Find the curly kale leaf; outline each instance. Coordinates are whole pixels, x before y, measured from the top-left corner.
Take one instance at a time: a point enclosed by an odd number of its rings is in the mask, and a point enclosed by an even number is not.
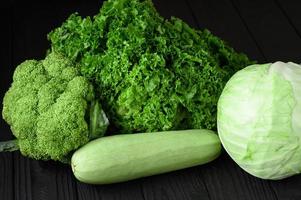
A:
[[[63,25],[52,31],[48,36],[52,44],[52,49],[62,53],[80,64],[80,72],[94,83],[99,94],[98,98],[104,102],[104,108],[113,126],[123,132],[157,131],[162,130],[196,128],[216,129],[216,107],[218,99],[226,82],[235,72],[252,63],[244,54],[237,53],[223,41],[206,30],[195,30],[179,19],[175,18],[166,21],[158,14],[150,0],[109,0],[103,4],[99,14],[93,17],[82,18],[77,14],[71,15]]]

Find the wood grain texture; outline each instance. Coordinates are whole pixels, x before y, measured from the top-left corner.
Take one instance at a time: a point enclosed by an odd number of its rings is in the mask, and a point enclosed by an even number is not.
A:
[[[163,0],[165,1],[159,0],[153,0],[153,2],[157,10],[164,18],[169,19],[173,16],[179,18],[191,26],[195,28],[197,28],[198,27],[196,22],[193,16],[190,11],[190,9],[184,0],[177,1],[171,0]]]
[[[227,200],[232,199],[255,200],[277,200],[277,197],[273,190],[270,186],[268,182],[254,177],[250,175],[245,172],[236,164],[232,161],[225,151],[222,156],[213,162],[208,167],[200,166],[202,170],[202,176],[203,180],[206,184],[211,200]]]
[[[58,200],[71,199],[78,200],[77,195],[76,182],[71,171],[70,166],[55,162],[47,162],[30,160],[31,168],[31,177],[32,193],[33,199],[50,200],[54,199]]]
[[[14,159],[14,165],[13,169],[14,173],[14,194],[15,200],[31,200],[32,198],[32,193],[31,174],[31,170],[30,161],[29,159],[22,156],[21,156],[19,152],[15,152],[13,153]]]
[[[35,0],[28,1],[18,1],[13,4],[12,17],[13,31],[12,35],[13,38],[12,43],[14,55],[12,66],[9,67],[13,69],[19,64],[26,59],[42,59],[46,54],[47,49],[51,46],[47,38],[47,34],[56,27],[59,27],[72,13],[77,12],[83,16],[96,14],[101,6],[103,1],[92,1],[89,3],[85,3],[85,1],[76,1],[76,3],[71,3],[68,1],[64,1],[54,0],[50,2]]]
[[[200,179],[198,167],[194,167],[187,169],[178,171],[164,174],[145,178],[141,180],[143,180],[143,191],[147,200],[154,200],[158,199],[171,200],[180,200],[184,199],[190,200],[194,200],[198,199],[203,200],[210,200],[209,195],[204,183],[202,179]]]
[[[224,40],[231,46],[238,51],[246,53],[251,59],[255,59],[259,61],[265,61],[265,58],[260,48],[249,31],[244,25],[236,11],[231,4],[226,0],[185,0],[191,9],[191,13],[195,16],[199,28],[203,29],[205,28],[210,30],[214,34],[220,37]]]
[[[13,162],[12,153],[1,153],[0,156],[0,199],[7,200],[5,199],[9,200],[14,199],[14,187],[13,168]]]
[[[144,195],[141,189],[141,180],[136,180],[132,181],[121,183],[106,185],[101,185],[97,186],[97,185],[92,186],[87,184],[77,182],[78,190],[81,191],[79,195],[79,200],[97,199],[106,200],[117,200],[121,199],[128,200],[134,199],[141,200],[145,200]]]
[[[297,35],[301,38],[301,14],[300,9],[301,11],[301,5],[299,0],[274,0],[276,4],[282,12],[285,17],[286,17],[288,21],[291,25],[295,31]]]
[[[0,74],[0,99],[2,99],[4,95],[4,91],[9,87],[11,81],[11,77],[14,70],[10,68],[12,59],[12,28],[11,17],[10,13],[12,10],[12,4],[2,5],[0,2],[0,21],[2,33],[0,39],[0,43],[2,47],[0,49],[0,68],[2,72]],[[14,199],[14,162],[12,153],[0,153],[0,200],[9,200]],[[12,139],[9,126],[4,122],[0,116],[0,141]],[[2,113],[2,105],[0,110]]]
[[[9,3],[5,5],[0,4],[0,15],[1,33],[0,42],[1,46],[0,51],[0,67],[1,71],[0,76],[0,95],[1,103],[4,96],[5,92],[10,85],[12,80],[12,77],[14,69],[12,66],[13,58],[13,42],[12,44],[13,38],[12,36],[13,32],[13,22],[12,18],[13,4]],[[0,140],[8,140],[13,138],[10,131],[10,128],[2,118],[1,116],[0,118]],[[0,106],[0,110],[2,114],[2,106]]]
[[[270,62],[279,61],[277,60],[286,61],[290,61],[301,62],[300,52],[301,50],[301,39],[296,33],[293,26],[289,22],[278,7],[273,0],[267,0],[263,1],[261,0],[243,1],[235,0],[228,0],[232,3],[236,10],[239,14],[241,18],[245,23],[259,45],[267,59]]]
[[[272,187],[279,200],[300,200],[301,198],[301,190],[300,192],[301,184],[301,177],[299,174],[298,176],[294,176],[280,181],[270,181],[270,184]]]

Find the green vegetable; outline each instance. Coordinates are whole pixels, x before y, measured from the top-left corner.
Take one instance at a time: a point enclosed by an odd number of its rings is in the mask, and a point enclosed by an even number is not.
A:
[[[222,94],[218,103],[218,132],[223,145],[232,158],[246,171],[255,176],[265,179],[281,179],[301,172],[301,68],[301,64],[277,62],[272,64],[254,65],[248,67],[236,73],[227,84]]]
[[[57,160],[64,162],[68,162],[68,154],[87,142],[91,139],[101,137],[104,133],[108,124],[108,121],[97,100],[95,100],[95,96],[93,88],[86,78],[80,76],[78,70],[71,61],[54,52],[41,61],[28,60],[19,65],[14,72],[12,85],[5,95],[3,102],[3,117],[10,126],[13,133],[18,140],[0,143],[0,151],[7,151],[19,149],[23,155],[36,159],[41,159],[46,160],[50,159]],[[90,125],[88,119],[90,119]]]
[[[142,177],[154,175],[203,164],[214,160],[220,153],[221,145],[217,135],[213,131],[205,130],[184,130],[182,131],[156,132],[150,133],[131,134],[117,135],[100,138],[92,141],[83,146],[74,153],[71,160],[72,169],[77,179],[85,183],[98,184],[107,184],[131,180]]]
[[[110,0],[104,3],[99,13],[93,17],[82,18],[77,13],[73,14],[65,21],[61,27],[55,29],[48,35],[53,50],[60,52],[74,61],[79,63],[81,73],[95,84],[101,101],[113,127],[117,128],[121,133],[138,132],[148,132],[164,130],[197,128],[216,129],[216,107],[218,99],[226,82],[235,72],[252,63],[245,55],[237,53],[220,39],[212,34],[207,30],[201,31],[195,30],[179,19],[165,20],[158,14],[150,0]]]

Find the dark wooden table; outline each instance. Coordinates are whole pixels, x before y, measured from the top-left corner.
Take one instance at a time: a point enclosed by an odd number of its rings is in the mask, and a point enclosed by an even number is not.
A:
[[[123,183],[103,186],[96,186],[84,184],[75,180],[69,167],[55,162],[45,162],[32,160],[21,156],[19,152],[0,154],[0,200],[70,200],[92,200],[96,199],[107,200],[115,199],[122,200],[225,200],[301,200],[301,174],[281,181],[265,181],[251,176],[239,168],[224,152],[222,156],[212,163],[197,167]],[[195,28],[207,28],[225,40],[238,51],[244,52],[252,58],[262,62],[273,62],[279,60],[301,63],[301,0],[248,0],[242,1],[234,0],[156,0],[154,2],[158,10],[164,17],[168,18],[172,15],[181,18]],[[102,1],[66,0],[53,0],[47,1],[32,0],[28,1],[12,1],[5,5],[1,2],[0,22],[1,28],[0,46],[1,86],[0,100],[12,81],[13,70],[18,64],[26,59],[33,58],[40,59],[44,57],[45,51],[50,45],[45,36],[49,31],[58,26],[72,13],[77,11],[82,15],[95,15],[101,6]],[[3,120],[0,120],[0,141],[12,138],[10,130]]]

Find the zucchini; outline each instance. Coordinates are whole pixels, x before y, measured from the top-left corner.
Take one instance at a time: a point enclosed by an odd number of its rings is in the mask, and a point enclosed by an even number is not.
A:
[[[71,161],[72,170],[76,178],[83,182],[93,184],[107,184],[126,181],[134,179],[172,171],[207,163],[217,158],[221,150],[221,144],[219,138],[213,131],[201,129],[187,130],[145,133],[118,135],[104,137],[91,141],[76,151],[73,155]]]

